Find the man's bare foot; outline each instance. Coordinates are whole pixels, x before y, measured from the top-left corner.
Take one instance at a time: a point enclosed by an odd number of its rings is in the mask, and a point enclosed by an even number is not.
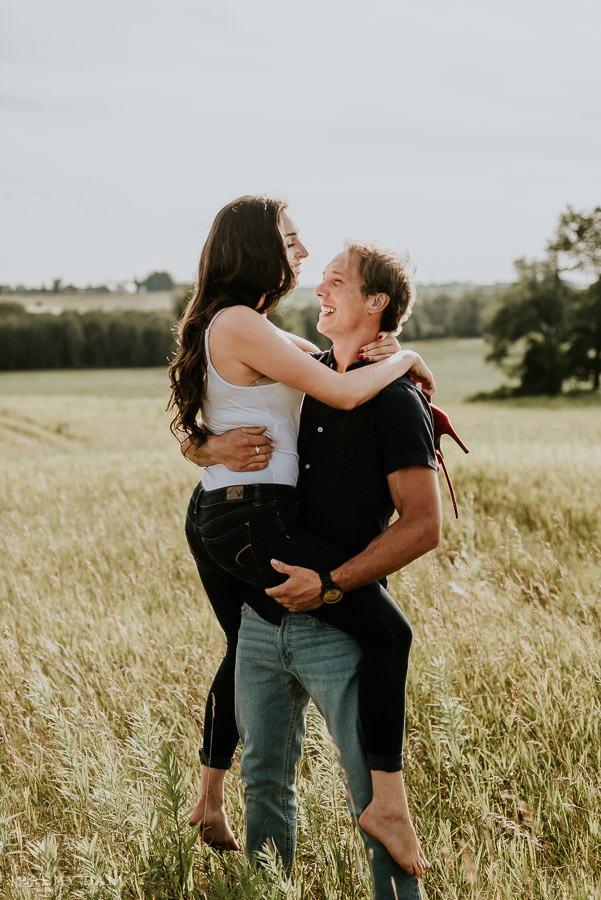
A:
[[[383,808],[374,798],[360,816],[358,822],[360,827],[368,834],[383,844],[396,862],[409,874],[421,878],[430,865],[423,852],[409,814],[403,815],[398,808]]]
[[[235,838],[230,828],[224,806],[216,806],[209,803],[206,797],[201,794],[189,820],[190,825],[200,825],[199,838],[209,845],[222,850],[240,851],[240,847]]]

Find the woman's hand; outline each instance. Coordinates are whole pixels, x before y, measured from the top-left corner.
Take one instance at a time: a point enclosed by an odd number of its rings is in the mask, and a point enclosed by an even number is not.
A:
[[[360,359],[371,361],[378,361],[386,359],[403,350],[395,335],[387,332],[379,332],[376,341],[365,345],[359,349],[358,355]],[[420,384],[423,392],[429,400],[436,389],[434,378],[432,373],[419,354],[414,351],[403,351],[411,354],[416,359],[407,374],[415,384]]]
[[[419,354],[411,351],[416,358],[416,360],[408,371],[407,374],[415,384],[420,384],[422,391],[429,401],[431,399],[431,395],[435,392],[436,388],[434,377],[431,371]]]
[[[366,361],[377,361],[385,359],[401,350],[401,346],[393,333],[381,332],[377,335],[377,340],[361,347],[358,352],[358,357]]]

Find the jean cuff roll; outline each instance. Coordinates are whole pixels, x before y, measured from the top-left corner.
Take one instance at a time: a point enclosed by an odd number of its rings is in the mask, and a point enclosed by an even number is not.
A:
[[[366,756],[367,767],[371,770],[390,772],[400,771],[404,768],[403,755],[401,754],[390,756],[379,756],[368,752]]]
[[[231,768],[233,763],[233,757],[218,757],[214,754],[207,755],[202,748],[199,751],[200,760],[202,765],[213,768],[226,770]]]

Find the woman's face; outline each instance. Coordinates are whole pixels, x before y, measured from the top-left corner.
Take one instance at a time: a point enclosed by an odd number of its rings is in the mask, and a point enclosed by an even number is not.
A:
[[[297,283],[299,277],[301,264],[302,260],[308,256],[308,252],[302,243],[299,238],[297,227],[285,209],[281,214],[279,227],[285,246],[287,259],[294,273]]]

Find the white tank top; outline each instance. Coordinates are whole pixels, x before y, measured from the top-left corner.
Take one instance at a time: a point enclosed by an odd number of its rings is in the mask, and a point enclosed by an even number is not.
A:
[[[205,467],[202,478],[204,490],[212,490],[232,485],[252,483],[274,483],[295,486],[298,478],[298,464],[297,441],[301,404],[303,393],[279,382],[242,386],[229,383],[218,374],[211,361],[209,345],[210,328],[222,310],[210,321],[205,333],[205,344],[207,363],[204,398],[201,408],[202,422],[211,433],[218,435],[235,428],[253,426],[267,426],[267,435],[271,437],[274,452],[267,467],[259,471],[249,472],[235,472],[220,464]]]

